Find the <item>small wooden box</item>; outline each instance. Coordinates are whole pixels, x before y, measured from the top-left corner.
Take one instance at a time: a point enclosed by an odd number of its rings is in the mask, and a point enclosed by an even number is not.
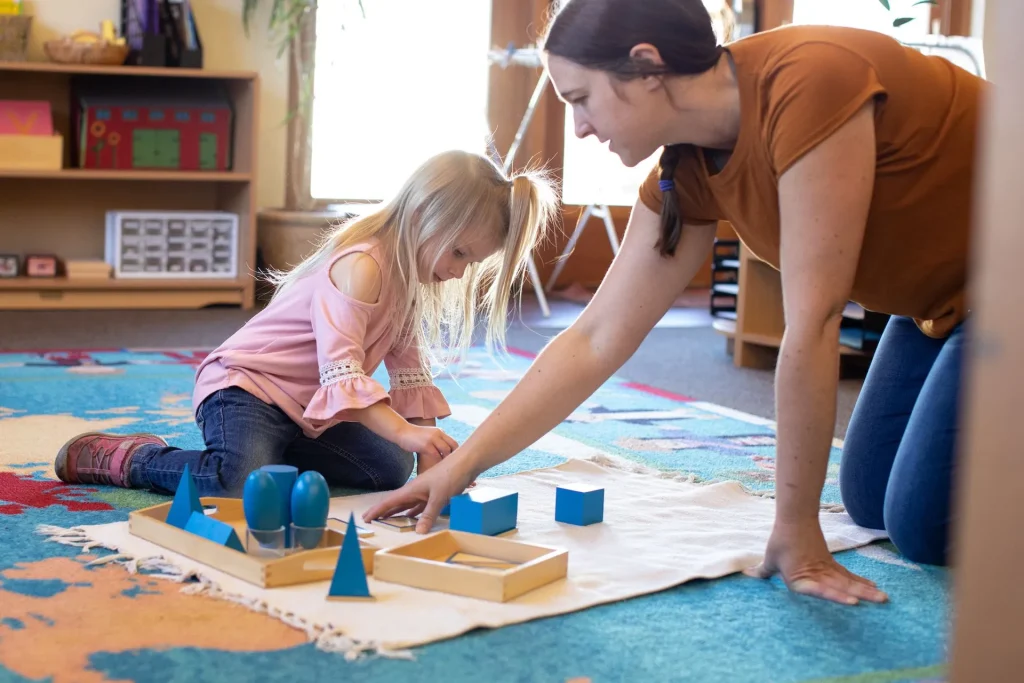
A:
[[[63,149],[63,138],[59,133],[51,136],[43,135],[0,135],[0,169],[7,170],[26,170],[54,171],[62,169]]]
[[[374,563],[374,579],[495,602],[505,602],[567,576],[568,550],[465,532],[443,530],[407,544],[378,551]],[[451,563],[452,558],[460,553],[482,558],[489,558],[513,565],[509,568],[493,568],[482,565],[473,566]]]
[[[319,548],[297,551],[280,558],[258,556],[239,552],[165,523],[172,502],[162,504],[131,512],[129,516],[129,530],[132,534],[262,588],[271,588],[332,579],[344,537],[343,532],[328,528]],[[208,516],[230,524],[244,544],[247,532],[242,499],[203,496],[200,500],[203,505],[217,507]],[[371,575],[374,569],[374,557],[379,549],[360,538],[360,545],[365,571]]]

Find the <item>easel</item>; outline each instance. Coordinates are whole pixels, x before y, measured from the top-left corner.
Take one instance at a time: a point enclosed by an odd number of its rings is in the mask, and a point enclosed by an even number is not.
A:
[[[569,255],[573,250],[584,229],[591,218],[599,218],[603,220],[609,241],[612,248],[613,256],[618,253],[619,243],[614,223],[612,219],[610,209],[607,205],[599,204],[592,204],[587,206],[581,215],[571,236],[558,260],[547,285],[547,291],[551,291],[561,272]]]
[[[500,162],[506,175],[510,173],[514,160],[541,96],[548,82],[547,71],[543,70],[539,78],[509,150],[503,161],[492,140],[490,144],[492,156],[496,162]],[[542,68],[539,50],[532,48],[517,49],[510,43],[506,50],[491,49],[488,56],[491,63],[500,65],[503,70],[511,64],[536,68]],[[550,317],[550,310],[535,260],[531,254],[528,259],[527,266],[530,278],[544,317]]]
[[[581,215],[571,236],[557,262],[546,290],[541,283],[536,263],[531,255],[528,261],[529,274],[544,316],[549,318],[550,312],[546,296],[546,291],[551,291],[569,255],[574,248],[582,232],[591,218],[599,218],[603,220],[614,256],[619,251],[619,242],[609,206],[601,204],[589,204]],[[547,73],[545,69],[539,78],[508,153],[501,164],[506,175],[510,172],[514,159],[548,81]],[[526,48],[516,49],[513,43],[504,50],[492,49],[489,53],[489,59],[492,64],[498,64],[504,69],[511,64],[541,69],[540,51],[535,48]],[[501,157],[491,141],[491,153],[496,161],[501,162]]]

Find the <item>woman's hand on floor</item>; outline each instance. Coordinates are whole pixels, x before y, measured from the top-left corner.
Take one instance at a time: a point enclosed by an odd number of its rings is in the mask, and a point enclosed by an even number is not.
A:
[[[764,561],[756,567],[743,572],[749,576],[766,579],[779,572],[790,590],[844,604],[854,605],[863,600],[874,602],[884,602],[889,599],[872,581],[854,574],[838,563],[828,549],[819,523],[815,520],[802,525],[790,526],[776,524],[768,543]]]
[[[472,485],[473,475],[464,465],[457,453],[453,456],[443,459],[423,474],[417,473],[416,477],[402,487],[384,497],[381,501],[364,513],[363,520],[368,523],[373,520],[397,515],[420,516],[415,530],[421,534],[429,533],[442,509],[454,495],[460,494]]]

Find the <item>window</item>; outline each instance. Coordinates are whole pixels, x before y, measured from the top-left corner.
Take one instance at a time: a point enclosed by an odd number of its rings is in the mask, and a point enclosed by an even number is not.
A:
[[[137,110],[131,109],[127,109],[122,111],[122,121],[138,121],[138,114]]]
[[[480,0],[391,0],[387,3],[364,3],[365,18],[354,1],[320,3],[317,10],[314,91],[312,116],[310,193],[317,200],[381,200],[391,195],[418,164],[434,153],[455,148],[487,153],[488,54],[491,31],[491,3]]]
[[[176,121],[181,122],[190,122],[190,116],[189,112],[183,111],[176,112],[174,117]]]
[[[609,151],[607,143],[601,144],[593,135],[581,140],[575,136],[572,108],[567,106],[565,116],[565,142],[563,156],[564,166],[562,188],[562,202],[572,206],[584,206],[595,204],[614,206],[632,206],[636,201],[640,186],[660,156],[660,149],[651,157],[632,168],[625,166],[616,154]]]

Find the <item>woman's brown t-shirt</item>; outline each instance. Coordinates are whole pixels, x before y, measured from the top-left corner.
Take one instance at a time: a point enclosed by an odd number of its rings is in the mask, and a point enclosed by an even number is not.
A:
[[[691,147],[680,162],[675,178],[684,220],[728,220],[751,253],[778,269],[780,236],[778,178],[799,158],[838,129],[870,99],[875,97],[877,165],[873,196],[851,298],[869,310],[915,318],[923,333],[944,338],[964,316],[976,133],[984,81],[938,56],[927,56],[880,33],[839,27],[790,26],[746,37],[727,45],[735,64],[740,97],[741,128],[731,157],[719,173],[711,173],[703,155]],[[650,209],[660,213],[662,200],[656,167],[640,188],[640,198]]]

